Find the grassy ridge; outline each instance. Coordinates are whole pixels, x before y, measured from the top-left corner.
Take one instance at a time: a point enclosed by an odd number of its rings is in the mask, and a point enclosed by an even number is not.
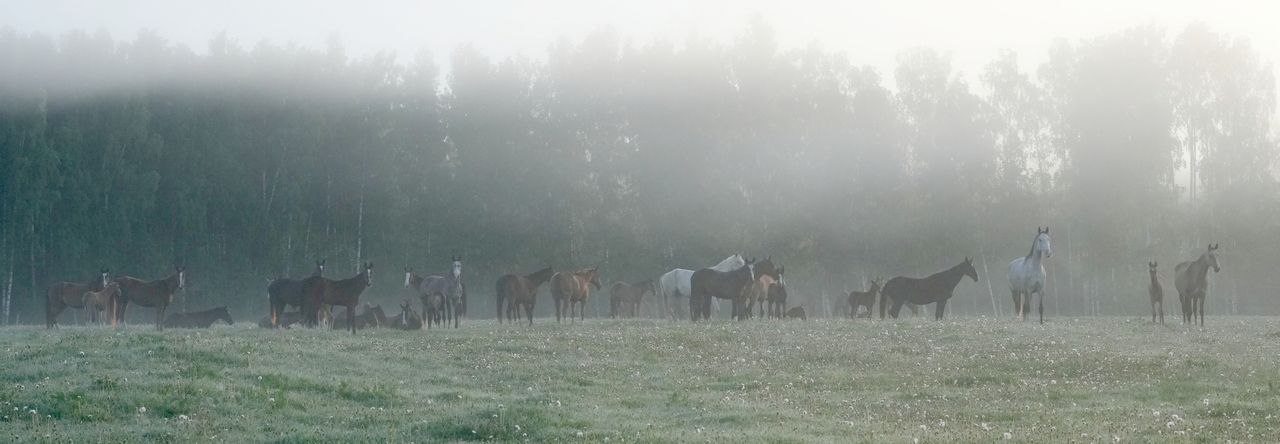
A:
[[[826,320],[809,322],[685,323],[591,320],[575,327],[541,320],[530,329],[470,320],[459,330],[420,332],[365,330],[356,335],[314,330],[264,331],[245,324],[203,331],[177,330],[154,332],[140,325],[123,332],[67,326],[52,332],[32,327],[0,329],[0,437],[22,441],[211,440],[293,442],[335,439],[411,441],[501,440],[677,441],[696,440],[807,441],[989,441],[1009,437],[1017,441],[1163,439],[1280,441],[1280,318],[1213,318],[1207,330],[1154,326],[1135,318],[1055,319],[1045,326],[1002,320],[963,318],[939,323],[918,319],[899,322]]]

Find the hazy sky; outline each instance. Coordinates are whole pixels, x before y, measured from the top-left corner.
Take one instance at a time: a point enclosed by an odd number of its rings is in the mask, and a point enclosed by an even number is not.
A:
[[[1017,51],[1028,67],[1040,63],[1054,37],[1081,38],[1151,23],[1165,27],[1172,36],[1192,21],[1204,21],[1216,31],[1249,38],[1266,60],[1280,60],[1280,3],[1260,1],[1077,0],[1073,1],[939,1],[905,0],[878,2],[783,0],[633,1],[581,0],[503,1],[488,0],[456,1],[244,1],[139,0],[135,1],[0,0],[0,24],[24,32],[36,31],[56,35],[72,29],[106,30],[118,39],[132,39],[139,29],[149,29],[202,53],[212,35],[223,31],[246,47],[262,40],[322,47],[335,35],[355,57],[388,49],[407,59],[424,47],[442,61],[458,44],[471,43],[482,51],[500,58],[516,54],[542,58],[548,45],[560,37],[578,39],[602,27],[611,27],[638,45],[661,37],[679,42],[692,35],[729,42],[741,32],[752,16],[758,14],[774,27],[782,48],[803,47],[815,42],[827,49],[846,51],[855,63],[873,65],[890,78],[896,53],[907,47],[928,46],[950,53],[956,67],[972,76],[1003,47]]]

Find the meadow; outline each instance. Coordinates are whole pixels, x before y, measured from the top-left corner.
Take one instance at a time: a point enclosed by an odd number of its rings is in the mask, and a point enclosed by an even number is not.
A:
[[[822,442],[1156,441],[1280,441],[1280,317],[1210,317],[1205,329],[1174,322],[1162,327],[1136,317],[1056,318],[1044,325],[1007,319],[958,318],[936,323],[923,317],[899,321],[855,320],[714,322],[695,325],[651,320],[591,320],[575,326],[538,318],[532,327],[468,319],[459,330],[405,331],[378,329],[350,333],[304,329],[269,331],[246,323],[203,330],[154,330],[138,324],[121,331],[91,327],[12,327],[0,329],[0,439],[19,442],[172,441],[284,442],[357,441],[427,442],[483,440],[508,441],[672,442],[677,441]]]

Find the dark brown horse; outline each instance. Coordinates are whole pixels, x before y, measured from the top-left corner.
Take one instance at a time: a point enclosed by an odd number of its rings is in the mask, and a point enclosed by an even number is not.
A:
[[[1184,323],[1194,323],[1198,312],[1200,327],[1204,322],[1204,302],[1207,291],[1207,272],[1211,267],[1215,273],[1220,272],[1220,267],[1217,256],[1218,244],[1210,244],[1205,252],[1196,260],[1177,264],[1175,268],[1175,287],[1178,292],[1183,314]]]
[[[780,277],[778,281],[770,285],[767,294],[767,301],[769,305],[768,310],[768,317],[782,319],[783,318],[788,296],[782,268],[780,266],[779,271]]]
[[[209,328],[214,323],[220,320],[226,322],[227,326],[234,323],[226,306],[222,306],[215,308],[197,312],[179,313],[171,314],[166,317],[164,321],[164,326],[172,328]]]
[[[390,328],[404,330],[418,330],[422,328],[423,320],[419,314],[412,309],[411,299],[405,298],[400,305],[402,312],[390,320]]]
[[[115,316],[116,302],[120,294],[119,284],[113,281],[108,283],[105,288],[99,291],[88,291],[84,293],[82,304],[83,308],[86,313],[89,322],[97,323],[110,322],[114,323]],[[107,312],[107,321],[101,320],[100,315],[103,311]]]
[[[744,302],[739,303],[745,311],[744,315],[749,319],[752,315],[752,311],[757,304],[759,305],[759,314],[763,318],[765,314],[769,288],[780,279],[781,273],[783,267],[774,267],[771,257],[767,257],[766,259],[755,264],[755,280],[747,290]]]
[[[303,295],[304,279],[278,278],[269,283],[268,290],[271,322],[272,326],[278,327],[280,314],[289,306],[295,306],[301,309],[305,302]],[[317,260],[311,277],[322,277],[326,260]]]
[[[889,280],[881,290],[880,303],[880,317],[884,319],[886,302],[891,299],[894,303],[889,312],[893,318],[897,318],[901,307],[907,303],[922,305],[930,303],[936,303],[935,320],[941,320],[944,314],[947,301],[953,296],[954,290],[963,277],[967,276],[972,278],[974,282],[978,282],[978,275],[972,264],[972,259],[966,257],[964,261],[948,269],[923,278],[896,277]]]
[[[785,313],[785,317],[788,319],[794,319],[807,320],[806,312],[803,306],[797,306],[792,308]]]
[[[860,307],[867,307],[867,316],[869,319],[872,315],[872,309],[883,283],[882,279],[873,279],[870,288],[866,291],[851,291],[848,297],[848,304],[850,308],[849,315],[849,319],[855,319]]]
[[[548,281],[555,272],[550,266],[525,276],[511,274],[503,275],[496,282],[497,314],[500,324],[503,317],[503,306],[506,301],[508,320],[513,322],[518,314],[517,306],[523,307],[530,325],[532,324],[534,304],[536,300],[537,288]]]
[[[355,335],[354,315],[361,295],[372,283],[371,278],[373,265],[371,261],[363,265],[363,271],[350,278],[336,281],[321,277],[310,277],[304,280],[304,300],[306,304],[303,309],[311,319],[312,326],[317,323],[323,306],[342,306],[347,308],[347,324]]]
[[[378,305],[371,305],[366,303],[361,305],[361,312],[355,315],[353,320],[339,318],[335,318],[333,324],[333,329],[346,329],[350,327],[357,329],[364,329],[378,327],[388,325],[388,320],[383,309]]]
[[[633,283],[616,282],[610,286],[610,317],[613,318],[626,316],[635,317],[638,315],[639,308],[646,293],[655,294],[654,281],[649,279]]]
[[[1157,271],[1158,263],[1152,260],[1149,264],[1149,273],[1150,277],[1149,290],[1149,297],[1151,305],[1153,324],[1157,321],[1157,312],[1159,316],[1159,323],[1164,325],[1163,296],[1163,290],[1157,276]]]
[[[185,287],[185,267],[180,265],[175,267],[175,273],[166,278],[152,281],[146,281],[128,276],[117,277],[115,281],[119,283],[121,290],[120,296],[118,299],[117,318],[123,321],[128,304],[133,303],[143,307],[154,307],[156,311],[156,329],[162,329],[167,307],[173,302],[175,292]]]
[[[102,290],[107,285],[109,270],[103,267],[98,276],[84,284],[67,282],[56,282],[47,289],[46,298],[46,328],[53,328],[56,324],[56,320],[59,314],[68,307],[83,308],[83,297],[86,292]]]
[[[711,308],[711,298],[728,299],[734,301],[732,313],[735,319],[745,319],[744,303],[746,298],[745,292],[755,280],[755,258],[745,261],[744,265],[732,271],[722,272],[710,268],[706,268],[695,271],[691,279],[690,312],[692,321],[695,322],[699,319],[709,319]]]
[[[571,272],[559,272],[554,274],[550,281],[551,291],[555,305],[557,322],[561,322],[563,311],[568,310],[568,319],[573,320],[574,312],[574,307],[579,306],[580,320],[585,320],[585,309],[590,293],[590,286],[600,289],[598,267],[591,267]]]

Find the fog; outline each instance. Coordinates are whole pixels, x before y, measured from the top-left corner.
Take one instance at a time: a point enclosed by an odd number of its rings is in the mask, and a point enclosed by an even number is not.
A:
[[[1210,277],[1209,314],[1280,314],[1280,281],[1271,270],[1280,260],[1280,209],[1274,29],[1257,26],[1261,13],[1239,4],[1213,10],[1194,4],[1119,7],[1102,16],[997,1],[968,11],[922,2],[827,11],[805,3],[602,5],[572,2],[505,9],[491,3],[357,10],[335,7],[308,12],[288,2],[253,11],[243,2],[213,12],[142,1],[128,10],[152,10],[140,22],[104,5],[7,5],[0,42],[0,269],[7,322],[40,319],[45,286],[59,280],[85,281],[101,268],[146,278],[163,277],[179,262],[189,270],[178,307],[197,309],[226,304],[252,318],[266,313],[265,279],[307,274],[314,259],[328,258],[332,277],[349,277],[364,260],[377,264],[367,299],[388,306],[400,301],[403,266],[444,274],[453,255],[464,256],[471,317],[491,316],[494,280],[501,274],[600,265],[605,281],[652,279],[673,267],[704,268],[735,252],[783,263],[792,300],[825,317],[839,311],[848,290],[864,289],[871,277],[924,276],[973,256],[981,280],[962,283],[948,309],[961,315],[1011,316],[1005,268],[1028,250],[1039,226],[1053,229],[1046,316],[1146,315],[1147,261],[1158,260],[1169,293],[1174,265],[1219,242],[1222,271]],[[600,294],[587,313],[607,313],[607,295]],[[537,313],[551,313],[545,293]]]

